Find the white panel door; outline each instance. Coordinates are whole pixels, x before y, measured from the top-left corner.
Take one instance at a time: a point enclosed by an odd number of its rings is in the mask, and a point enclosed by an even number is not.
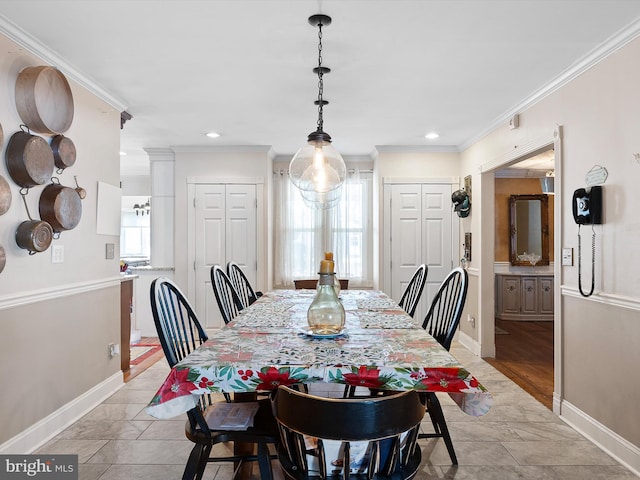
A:
[[[398,302],[418,265],[422,262],[421,190],[419,185],[392,185],[391,192],[391,229],[390,233],[391,257],[391,297]]]
[[[194,263],[195,273],[195,311],[204,328],[220,328],[223,323],[214,295],[210,279],[210,269],[215,264],[226,265],[226,228],[225,224],[226,208],[226,198],[225,185],[209,184],[198,184],[195,188],[195,259]]]
[[[451,186],[443,184],[422,184],[422,257],[428,268],[427,280],[418,311],[420,315],[416,314],[416,318],[422,318],[426,315],[428,308],[440,285],[446,276],[453,269],[453,253],[458,248],[453,244],[452,233],[452,226],[453,216],[451,202]]]
[[[194,204],[195,212],[194,251],[195,287],[195,309],[199,319],[205,329],[215,329],[223,327],[223,322],[210,280],[210,270],[215,263],[225,268],[228,261],[234,260],[242,269],[252,285],[256,285],[257,273],[257,223],[256,184],[196,184]]]
[[[257,226],[256,211],[256,185],[235,184],[226,186],[226,261],[233,261],[237,263],[254,288],[257,282],[257,249],[256,230]]]
[[[417,267],[424,262],[428,267],[427,280],[423,294],[415,315],[416,320],[421,323],[426,314],[431,301],[441,283],[453,267],[453,252],[458,250],[452,239],[453,214],[450,199],[452,188],[450,184],[396,184],[390,186],[391,203],[390,208],[390,217],[391,290],[390,295],[398,302]]]

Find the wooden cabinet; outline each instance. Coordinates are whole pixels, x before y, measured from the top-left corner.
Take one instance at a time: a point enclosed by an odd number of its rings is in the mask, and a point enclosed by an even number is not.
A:
[[[511,275],[497,274],[496,279],[496,318],[504,320],[552,321],[554,312],[554,301],[553,284],[554,280],[552,276],[541,275],[537,276]]]
[[[123,279],[121,282],[121,343],[121,370],[126,373],[130,368],[130,347],[131,325],[131,320],[133,292],[133,279]]]

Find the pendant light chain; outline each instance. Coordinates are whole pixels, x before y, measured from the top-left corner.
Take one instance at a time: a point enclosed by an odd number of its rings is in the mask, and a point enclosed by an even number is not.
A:
[[[322,66],[322,23],[319,21],[318,28],[318,93],[318,97],[317,101],[318,105],[318,116],[317,125],[318,131],[323,131],[323,107],[325,102],[323,100],[323,76],[324,72]]]
[[[318,93],[314,103],[317,107],[318,115],[316,129],[307,135],[307,144],[298,150],[289,164],[289,176],[292,182],[300,191],[305,204],[310,207],[324,209],[333,207],[340,201],[343,183],[346,175],[346,168],[344,160],[338,151],[331,144],[332,140],[330,135],[324,131],[323,118],[323,109],[329,102],[324,99],[324,75],[331,72],[329,68],[323,65],[323,28],[331,25],[332,19],[328,15],[318,14],[308,17],[308,23],[318,29],[317,34],[318,39],[317,48],[318,61],[312,72],[317,76]]]

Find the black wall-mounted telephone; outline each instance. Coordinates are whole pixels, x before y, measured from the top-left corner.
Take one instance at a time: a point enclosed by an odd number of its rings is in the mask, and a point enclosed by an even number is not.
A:
[[[591,260],[592,264],[591,273],[591,288],[589,292],[585,293],[582,288],[581,261],[581,246],[580,225],[589,225],[602,224],[602,186],[593,186],[588,191],[583,188],[575,190],[573,197],[572,208],[574,220],[578,225],[578,282],[579,290],[582,296],[588,297],[593,294],[595,286],[595,229],[592,233],[592,256]]]
[[[592,186],[589,191],[583,188],[578,189],[574,192],[572,205],[573,209],[573,214],[575,222],[580,225],[589,224],[602,224],[602,186]]]

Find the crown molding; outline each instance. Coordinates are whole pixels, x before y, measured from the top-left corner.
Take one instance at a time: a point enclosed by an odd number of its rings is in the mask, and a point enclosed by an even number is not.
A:
[[[461,151],[456,145],[433,145],[429,146],[423,145],[376,145],[375,150],[379,153],[458,153]]]
[[[272,146],[268,145],[218,145],[214,146],[182,145],[180,146],[170,146],[169,148],[176,153],[257,153],[263,153],[271,155]]]
[[[28,52],[39,58],[44,62],[55,67],[59,70],[67,77],[86,89],[111,106],[121,112],[126,110],[128,106],[127,102],[116,96],[110,93],[89,77],[82,73],[74,66],[64,59],[56,52],[52,50],[34,37],[4,17],[0,15],[0,33],[2,33]]]
[[[558,90],[636,38],[640,35],[640,18],[627,26],[594,48],[584,56],[541,88],[512,108],[501,115],[485,128],[459,146],[460,152],[465,150],[499,127],[506,125],[515,114],[519,114]]]

